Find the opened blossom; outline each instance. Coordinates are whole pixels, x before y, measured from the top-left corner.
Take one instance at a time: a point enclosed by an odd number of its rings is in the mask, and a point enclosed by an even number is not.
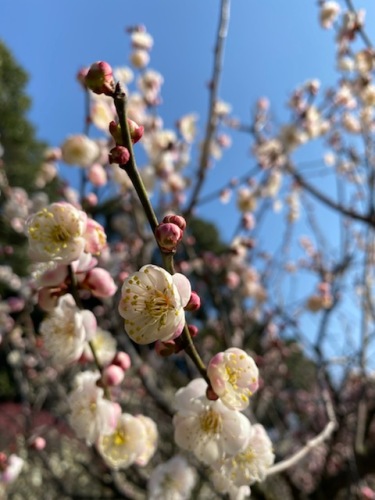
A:
[[[196,482],[196,475],[194,469],[189,466],[185,458],[177,455],[166,462],[155,467],[151,474],[148,484],[148,500],[162,500],[166,499],[177,500],[187,500],[191,498],[191,494]]]
[[[230,478],[233,483],[238,487],[246,486],[255,482],[260,482],[265,480],[268,470],[273,463],[275,456],[272,447],[272,443],[263,426],[259,424],[252,425],[249,441],[245,449],[233,457],[225,459],[220,463],[215,466],[224,476]]]
[[[191,291],[190,283],[186,277],[178,273],[172,275],[160,267],[152,265],[146,265],[137,272],[126,279],[123,285],[119,307],[120,314],[125,320],[125,329],[130,337],[139,344],[147,344],[160,340],[165,341],[175,338],[181,334],[185,321],[184,308],[190,299]]]
[[[58,301],[57,307],[53,309],[47,317],[42,322],[40,326],[40,332],[43,338],[45,348],[50,354],[54,363],[58,365],[65,365],[79,359],[83,352],[86,341],[91,339],[95,332],[97,327],[96,319],[92,312],[88,310],[79,310],[71,294],[65,294]]]
[[[112,434],[116,428],[121,412],[121,408],[118,404],[104,398],[104,390],[96,385],[100,377],[99,372],[86,371],[77,375],[75,379],[75,387],[68,397],[68,401],[71,412],[69,416],[69,420],[70,424],[75,431],[78,437],[86,440],[87,444],[93,444],[101,436]]]
[[[32,259],[40,262],[57,261],[61,264],[68,264],[78,259],[84,250],[86,243],[85,235],[87,220],[86,214],[69,203],[62,202],[51,204],[30,217],[27,222],[27,232],[29,240],[29,252]]]
[[[207,373],[213,390],[220,398],[224,405],[233,410],[244,410],[249,404],[249,399],[258,388],[258,369],[253,359],[244,351],[238,348],[231,348],[217,354],[210,361],[207,369]]]
[[[97,446],[100,453],[109,467],[116,469],[121,469],[126,468],[133,464],[137,458],[143,451],[147,444],[147,434],[146,427],[140,419],[124,412],[118,420],[117,425],[113,432],[109,434],[100,436]]]
[[[245,449],[251,433],[251,424],[247,417],[241,413],[227,408],[220,400],[214,401],[208,400],[206,396],[207,383],[202,379],[195,379],[184,388],[177,391],[175,398],[175,405],[177,412],[173,419],[175,431],[174,436],[176,444],[186,450],[192,451],[198,459],[207,464],[212,464],[224,458],[233,456]]]

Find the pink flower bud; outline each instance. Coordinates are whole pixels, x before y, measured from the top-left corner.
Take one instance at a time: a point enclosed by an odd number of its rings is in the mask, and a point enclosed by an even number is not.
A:
[[[144,132],[144,128],[143,126],[139,126],[137,123],[130,119],[127,119],[129,130],[131,137],[133,145],[134,144],[139,141],[142,137]]]
[[[156,353],[162,357],[167,357],[175,353],[176,353],[176,347],[177,349],[176,343],[172,340],[167,341],[163,342],[159,340],[155,343],[155,349]]]
[[[103,370],[103,383],[108,386],[116,386],[121,384],[124,379],[124,372],[121,367],[117,365],[111,364]]]
[[[130,369],[131,365],[131,360],[130,356],[126,353],[122,351],[118,352],[117,352],[112,362],[113,365],[117,365],[118,366],[125,372]]]
[[[197,326],[190,324],[188,325],[188,329],[192,338],[196,337],[198,335],[199,331]]]
[[[114,90],[114,83],[113,74],[111,66],[107,63],[103,61],[98,61],[90,66],[90,67],[85,78],[85,83],[88,88],[97,94],[101,94],[112,95]]]
[[[168,215],[164,217],[163,222],[166,223],[172,223],[176,225],[183,231],[186,229],[186,221],[182,216],[176,215]]]
[[[100,268],[93,268],[87,275],[84,283],[91,291],[94,296],[102,298],[109,297],[114,295],[117,289],[117,287],[109,272],[104,269]]]
[[[120,124],[115,122],[116,121],[111,121],[109,125],[109,131],[110,133],[117,145],[123,146],[123,142],[122,137],[121,128]]]
[[[211,386],[208,386],[206,390],[206,395],[207,399],[211,401],[215,401],[219,399],[219,397],[212,388]]]
[[[166,223],[162,222],[156,229],[155,232],[155,236],[158,243],[162,251],[169,252],[174,252],[179,242],[181,241],[183,234],[182,230],[174,223]]]
[[[31,445],[34,449],[40,451],[44,449],[46,445],[46,441],[43,437],[39,436],[38,436],[32,441]]]
[[[85,79],[89,70],[89,68],[85,67],[79,70],[77,74],[77,79],[80,84],[85,88],[87,88],[86,85]]]
[[[201,301],[199,296],[194,290],[193,292],[192,290],[190,299],[188,303],[185,307],[185,310],[190,311],[195,311],[199,309],[201,305]]]
[[[123,164],[129,163],[128,162],[130,158],[130,154],[127,148],[123,146],[116,146],[110,150],[109,157],[109,163],[111,164],[115,163],[116,164],[125,165]]]

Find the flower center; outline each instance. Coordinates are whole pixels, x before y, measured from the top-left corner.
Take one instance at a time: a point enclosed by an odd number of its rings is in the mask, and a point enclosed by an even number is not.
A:
[[[148,314],[153,318],[158,319],[165,315],[169,310],[173,309],[172,298],[166,289],[162,291],[155,289],[150,293],[151,297],[145,300],[145,307]]]
[[[216,412],[211,408],[203,413],[200,417],[200,426],[204,433],[209,434],[217,434],[221,432],[222,428],[222,420],[220,414]]]
[[[124,431],[124,430],[119,429],[114,433],[113,438],[113,442],[115,446],[120,446],[124,445],[127,441],[128,439],[126,434]]]

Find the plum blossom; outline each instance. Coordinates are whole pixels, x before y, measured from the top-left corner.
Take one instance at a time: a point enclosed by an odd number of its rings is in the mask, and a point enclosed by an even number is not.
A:
[[[24,461],[22,458],[15,454],[12,454],[7,457],[4,453],[0,453],[0,483],[9,484],[16,480],[20,473],[23,467]]]
[[[188,500],[190,497],[196,481],[196,475],[194,469],[190,467],[184,457],[177,455],[166,462],[155,467],[151,474],[148,484],[148,500]]]
[[[273,464],[275,457],[272,448],[272,443],[263,426],[259,424],[256,424],[251,427],[250,437],[247,446],[239,453],[235,457],[226,458],[221,462],[218,468],[223,475],[230,478],[233,483],[238,487],[245,486],[257,482],[263,481],[266,477],[268,468]]]
[[[29,252],[32,259],[36,261],[43,262],[52,260],[57,261],[61,264],[68,264],[79,258],[84,249],[86,244],[85,235],[87,217],[85,213],[77,209],[69,203],[60,202],[54,203],[34,214],[27,220],[27,232],[29,240]]]
[[[224,495],[226,494],[229,495],[230,500],[243,500],[251,496],[251,491],[249,486],[242,486],[238,487],[232,482],[230,478],[216,470],[211,473],[210,478],[216,490],[220,493]]]
[[[341,10],[339,4],[335,1],[327,1],[322,4],[321,9],[319,14],[321,26],[325,29],[330,29],[333,25],[339,14]]]
[[[86,371],[78,374],[75,379],[75,387],[68,397],[68,401],[71,412],[69,416],[69,420],[70,424],[75,431],[78,437],[86,440],[87,444],[93,444],[100,436],[104,436],[113,432],[116,427],[122,410],[118,404],[104,398],[104,390],[96,385],[100,376],[99,372]]]
[[[158,432],[157,427],[154,421],[150,418],[141,414],[136,416],[143,424],[145,428],[146,432],[146,438],[144,447],[142,452],[137,457],[135,463],[138,465],[143,466],[147,465],[147,464],[156,451],[158,439]]]
[[[207,383],[202,379],[195,379],[184,388],[178,390],[175,397],[175,405],[177,412],[173,419],[175,431],[174,435],[177,445],[194,453],[198,459],[207,464],[212,464],[221,459],[235,455],[245,448],[250,437],[251,425],[246,416],[236,411],[228,409],[220,400],[214,401],[208,400],[206,396]]]
[[[101,366],[109,365],[114,358],[116,354],[117,343],[115,339],[112,334],[108,331],[98,328],[95,333],[95,334],[91,340],[91,344],[95,350],[96,356]],[[94,361],[92,350],[87,343],[84,350],[84,356],[86,360],[90,361]]]
[[[97,325],[95,317],[91,311],[85,310],[79,310],[71,294],[67,294],[60,297],[57,306],[42,322],[40,326],[40,332],[43,337],[44,345],[51,356],[54,363],[58,365],[65,365],[79,359],[84,349],[86,341],[90,339],[93,334],[96,330]]]
[[[98,450],[104,459],[108,466],[114,469],[123,469],[128,467],[135,462],[138,456],[140,456],[146,446],[147,440],[147,433],[146,428],[142,420],[124,412],[119,418],[117,425],[111,433],[100,436],[97,444]]]
[[[62,159],[66,164],[72,165],[76,165],[80,167],[87,167],[93,164],[98,159],[100,152],[99,147],[96,142],[85,135],[74,135],[67,138],[61,147]]]
[[[125,329],[130,337],[139,344],[147,344],[159,340],[166,341],[177,337],[181,332],[185,323],[184,308],[190,299],[191,287],[187,278],[179,273],[172,275],[160,267],[152,265],[145,265],[137,272],[126,279],[123,284],[119,306],[119,313],[125,320]]]
[[[213,390],[220,398],[224,405],[233,410],[244,410],[249,404],[249,398],[258,388],[258,369],[253,359],[244,351],[238,348],[233,347],[217,354],[210,360],[207,370],[207,374],[210,380]]]

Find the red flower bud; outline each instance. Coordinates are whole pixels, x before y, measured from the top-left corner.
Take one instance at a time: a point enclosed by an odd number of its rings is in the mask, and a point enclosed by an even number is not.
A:
[[[164,217],[163,222],[166,223],[172,223],[176,225],[183,231],[185,230],[186,226],[186,221],[182,216],[176,215],[168,215]]]
[[[112,95],[114,90],[115,83],[113,77],[112,69],[110,65],[103,61],[99,61],[92,64],[90,67],[84,80],[87,87],[95,93],[100,94]]]
[[[130,119],[127,119],[127,121],[131,138],[133,144],[134,144],[139,141],[142,137],[144,132],[144,128],[143,126],[139,126],[137,123]]]
[[[195,291],[191,291],[191,296],[188,303],[185,307],[184,309],[188,311],[195,311],[199,309],[201,304],[201,301],[199,296]]]
[[[170,340],[165,342],[158,340],[155,344],[155,349],[156,353],[162,357],[167,357],[175,353],[177,349],[177,347],[174,340]]]
[[[189,323],[188,328],[189,332],[192,338],[196,337],[198,335],[199,331],[197,326],[190,324]]]
[[[125,165],[123,164],[129,163],[128,162],[130,158],[130,154],[127,148],[123,146],[116,146],[110,150],[109,157],[109,163],[111,164],[115,163],[116,164]]]
[[[155,232],[155,236],[158,243],[162,251],[169,252],[174,252],[179,242],[181,241],[183,234],[182,230],[175,224],[171,223],[165,223],[163,222],[157,226]]]

